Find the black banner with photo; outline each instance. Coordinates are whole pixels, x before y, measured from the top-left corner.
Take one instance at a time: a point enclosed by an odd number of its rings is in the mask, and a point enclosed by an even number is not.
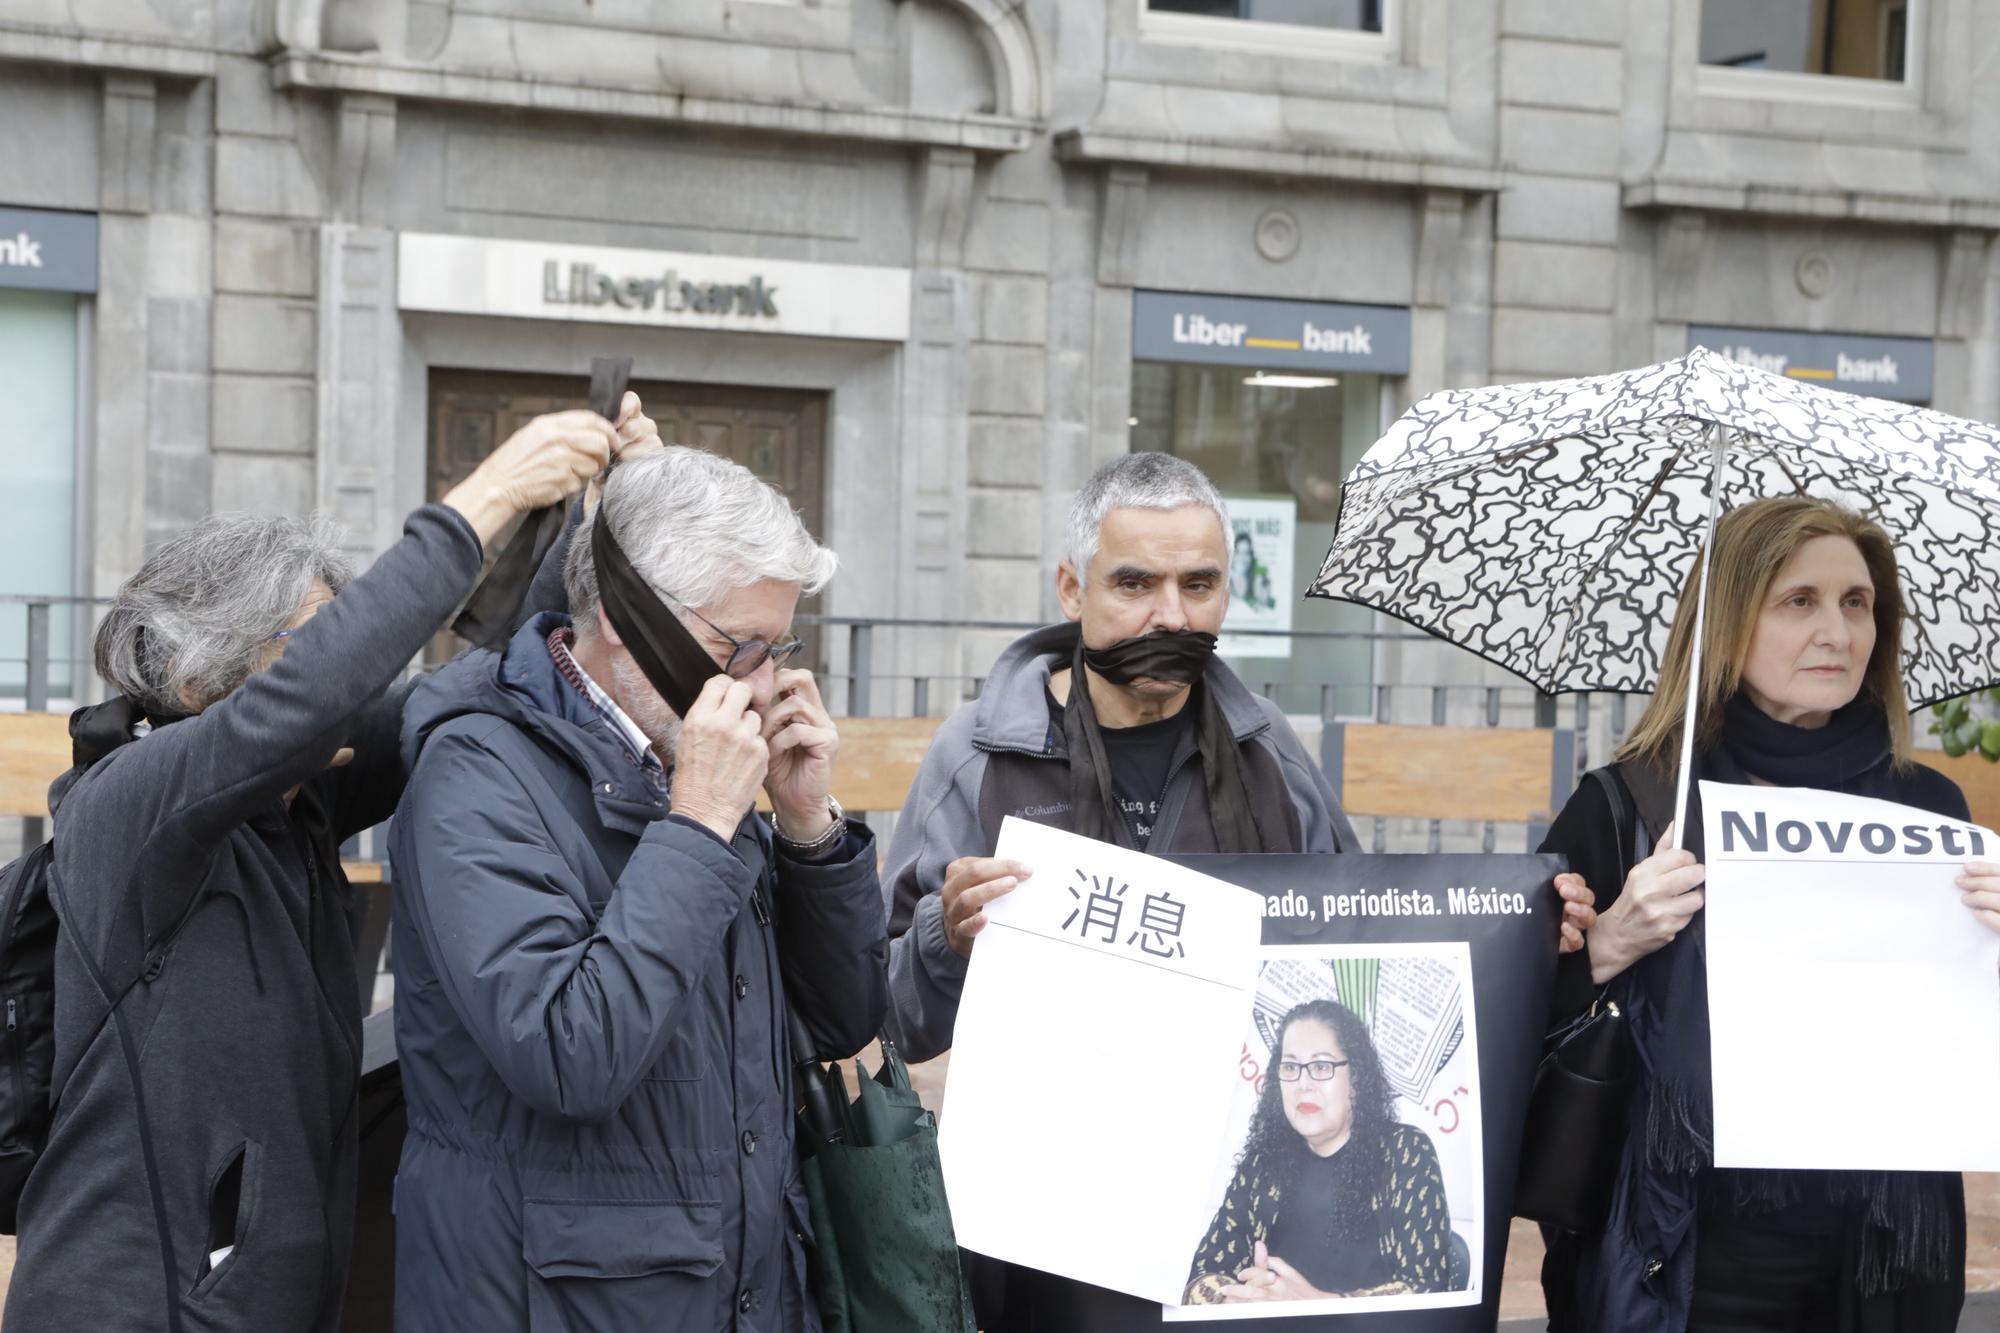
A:
[[[1475,1333],[1495,1326],[1523,1120],[1542,1046],[1556,961],[1561,902],[1551,884],[1561,858],[1529,855],[1351,855],[1188,856],[1169,859],[1261,895],[1265,907],[1256,999],[1244,1039],[1236,1097],[1223,1142],[1191,1148],[1184,1169],[1210,1173],[1213,1220],[1189,1255],[1186,1305],[1174,1309],[1044,1273],[1015,1268],[1008,1276],[1003,1327],[1049,1333],[1110,1333],[1283,1317],[1287,1333]],[[1144,1071],[1133,1070],[1135,1105],[1143,1105]]]

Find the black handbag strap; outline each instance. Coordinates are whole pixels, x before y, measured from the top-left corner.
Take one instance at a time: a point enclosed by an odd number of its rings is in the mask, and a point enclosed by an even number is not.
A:
[[[1621,888],[1634,866],[1648,854],[1643,823],[1636,815],[1624,784],[1614,765],[1591,770],[1587,776],[1597,781],[1603,790],[1610,808],[1619,848],[1619,884]]]

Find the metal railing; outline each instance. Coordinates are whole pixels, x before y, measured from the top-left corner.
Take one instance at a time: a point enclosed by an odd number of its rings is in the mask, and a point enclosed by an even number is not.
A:
[[[980,696],[985,676],[958,672],[878,669],[892,651],[907,662],[923,656],[910,636],[929,636],[928,649],[956,654],[960,637],[968,633],[1019,635],[1040,627],[1039,622],[880,616],[809,616],[797,621],[823,630],[822,649],[838,663],[821,678],[832,686],[826,698],[846,716],[926,716],[950,712],[958,703]],[[1472,684],[1417,680],[1325,682],[1304,686],[1259,673],[1260,658],[1237,658],[1235,665],[1248,687],[1278,702],[1305,702],[1308,706],[1287,712],[1304,725],[1366,720],[1414,725],[1558,727],[1565,724],[1563,702],[1526,684]],[[0,618],[19,613],[26,628],[23,656],[0,655],[1,705],[42,712],[58,702],[86,702],[102,696],[87,655],[52,656],[53,625],[58,609],[107,605],[110,599],[0,594]],[[1627,731],[1630,695],[1585,693],[1570,696],[1567,724],[1575,733],[1575,772],[1579,776]],[[1231,631],[1231,635],[1312,644],[1442,643],[1417,630],[1362,630]],[[23,846],[42,837],[41,819],[22,820]],[[1440,846],[1442,821],[1432,820],[1420,840],[1433,850]],[[1378,820],[1374,844],[1411,842],[1417,835],[1388,839]],[[1495,830],[1482,827],[1478,842],[1491,849]],[[67,701],[53,698],[53,681],[66,685]]]

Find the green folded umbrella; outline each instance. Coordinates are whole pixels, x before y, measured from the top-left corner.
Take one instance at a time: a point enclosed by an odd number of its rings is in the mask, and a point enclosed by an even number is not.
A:
[[[871,1077],[856,1060],[859,1094],[850,1105],[837,1067],[803,1061],[799,1068],[804,1104],[799,1115],[799,1140],[814,1232],[809,1270],[826,1333],[975,1333],[972,1303],[962,1273],[943,1183],[934,1116],[921,1105],[893,1043],[883,1038],[881,1068]]]

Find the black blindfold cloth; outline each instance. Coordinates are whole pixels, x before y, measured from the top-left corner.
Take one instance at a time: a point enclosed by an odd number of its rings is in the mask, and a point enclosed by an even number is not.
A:
[[[715,661],[636,571],[611,532],[601,501],[592,528],[591,542],[601,604],[609,620],[648,682],[677,715],[685,717],[709,679],[722,673]]]
[[[1213,654],[1216,636],[1189,631],[1171,631],[1125,640],[1098,651],[1084,648],[1080,634],[1073,658],[1069,697],[1063,720],[1070,770],[1074,833],[1131,848],[1136,841],[1114,793],[1112,773],[1090,697],[1086,667],[1117,685],[1143,675],[1159,680],[1196,680]],[[1268,831],[1251,806],[1234,735],[1211,688],[1203,687],[1187,706],[1198,707],[1196,738],[1216,851],[1228,853],[1297,851],[1289,837],[1289,824],[1281,818]]]
[[[501,649],[518,625],[528,588],[562,531],[566,505],[558,502],[524,516],[515,533],[497,555],[492,566],[453,623],[453,630],[477,647]],[[632,366],[631,358],[594,358],[591,371],[590,408],[607,421],[616,422]]]
[[[1190,683],[1199,678],[1213,654],[1218,641],[1216,635],[1185,629],[1176,631],[1160,631],[1120,641],[1101,649],[1081,648],[1083,661],[1097,674],[1111,683],[1122,685],[1142,677],[1171,682]]]

